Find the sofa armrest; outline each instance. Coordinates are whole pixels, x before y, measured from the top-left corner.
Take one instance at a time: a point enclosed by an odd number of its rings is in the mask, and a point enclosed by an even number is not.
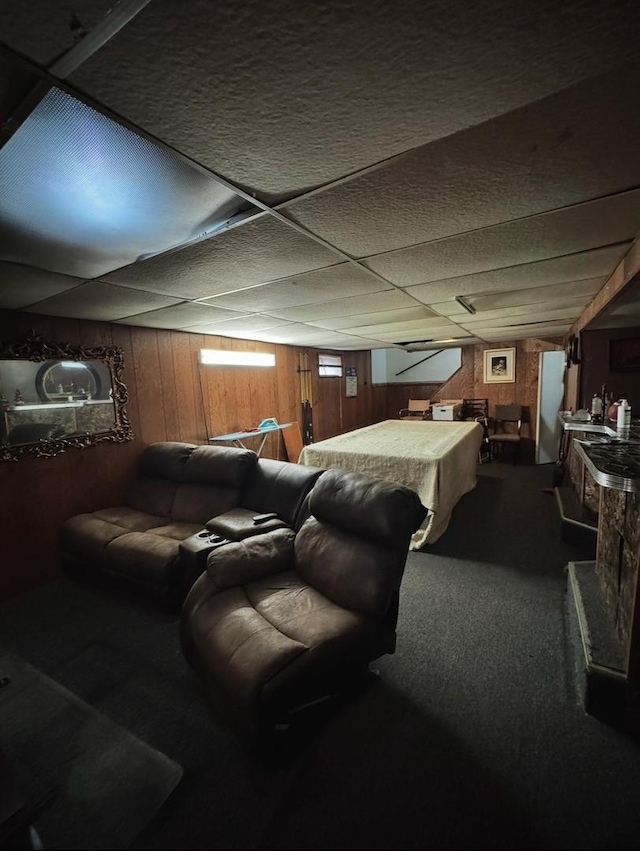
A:
[[[207,578],[217,593],[228,588],[241,586],[269,575],[285,571],[291,568],[294,562],[294,548],[295,534],[291,529],[283,528],[264,534],[251,537],[241,541],[231,542],[212,551],[207,558]]]

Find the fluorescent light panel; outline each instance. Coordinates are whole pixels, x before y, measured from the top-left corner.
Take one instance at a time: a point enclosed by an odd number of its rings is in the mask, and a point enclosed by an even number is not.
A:
[[[275,355],[271,353],[249,352],[239,352],[220,350],[202,349],[200,352],[200,363],[204,365],[225,365],[254,366],[271,367],[275,366]]]
[[[0,259],[84,278],[94,278],[130,264],[204,238],[259,210],[184,159],[140,136],[56,87],[51,89],[0,151]]]

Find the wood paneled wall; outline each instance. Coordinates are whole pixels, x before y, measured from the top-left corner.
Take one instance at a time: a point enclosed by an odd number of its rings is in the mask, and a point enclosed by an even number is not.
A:
[[[462,366],[450,379],[441,386],[435,399],[454,398],[487,398],[489,402],[489,415],[494,416],[496,404],[506,404],[517,403],[523,405],[523,460],[532,461],[534,456],[537,409],[539,358],[540,352],[563,349],[562,340],[525,339],[519,341],[462,347]],[[488,384],[484,383],[484,352],[489,349],[511,348],[516,347],[515,379],[513,383]]]
[[[265,417],[275,417],[281,422],[301,420],[298,354],[306,350],[312,378],[315,441],[372,423],[376,417],[371,388],[370,352],[343,352],[343,365],[357,367],[358,397],[346,399],[344,378],[319,378],[316,350],[114,324],[64,319],[0,310],[0,338],[15,341],[33,328],[47,339],[89,345],[117,345],[123,348],[125,364],[124,378],[129,391],[128,415],[134,431],[134,440],[124,444],[101,444],[83,451],[71,449],[56,458],[30,458],[0,463],[0,496],[2,555],[0,562],[0,600],[17,595],[58,575],[57,551],[61,525],[70,515],[120,503],[144,446],[157,441],[171,440],[202,444],[211,436],[255,426]],[[213,348],[275,352],[276,368],[201,367],[197,361],[200,348]],[[281,433],[273,433],[266,442],[263,456],[287,459]]]
[[[440,391],[443,382],[433,383],[419,383],[415,382],[411,383],[376,385],[384,389],[386,393],[385,410],[386,412],[383,418],[394,419],[398,418],[400,409],[407,407],[409,399],[419,399],[430,400],[436,398]]]
[[[531,421],[525,434],[533,437],[539,352],[560,347],[547,341],[529,340],[517,343],[516,384],[485,385],[482,380],[483,346],[464,348],[462,368],[444,385],[371,385],[371,360],[369,351],[343,353],[343,365],[357,368],[358,397],[346,398],[344,378],[318,377],[317,350],[98,322],[80,321],[0,310],[0,338],[15,341],[33,328],[47,339],[87,345],[118,345],[124,350],[125,373],[130,399],[127,409],[135,439],[125,444],[104,444],[82,451],[72,449],[55,458],[28,458],[0,464],[0,496],[2,555],[0,563],[0,600],[16,595],[58,576],[58,544],[62,522],[74,514],[120,503],[144,446],[164,439],[203,444],[211,436],[254,426],[264,417],[275,417],[281,422],[301,420],[298,354],[307,352],[312,381],[314,441],[396,416],[409,398],[489,397],[490,403],[519,401],[529,409]],[[200,367],[197,352],[202,348],[275,352],[276,369]],[[282,435],[276,432],[268,438],[263,454],[267,457],[286,459]]]

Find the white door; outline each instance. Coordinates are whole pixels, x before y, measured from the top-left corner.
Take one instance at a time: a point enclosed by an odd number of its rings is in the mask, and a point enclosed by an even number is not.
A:
[[[558,447],[561,431],[558,414],[562,407],[564,394],[565,351],[558,351],[541,352],[539,358],[538,395],[536,437],[536,464],[543,464],[557,461],[558,455]]]

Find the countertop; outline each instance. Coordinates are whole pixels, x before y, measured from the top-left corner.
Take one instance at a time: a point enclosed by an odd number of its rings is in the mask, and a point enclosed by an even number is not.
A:
[[[597,424],[572,418],[561,413],[560,420],[565,431],[580,431],[588,433],[589,437],[582,439],[574,439],[574,444],[579,455],[582,459],[596,482],[603,486],[628,492],[640,492],[640,420],[634,419],[627,430],[618,430],[614,424]]]

